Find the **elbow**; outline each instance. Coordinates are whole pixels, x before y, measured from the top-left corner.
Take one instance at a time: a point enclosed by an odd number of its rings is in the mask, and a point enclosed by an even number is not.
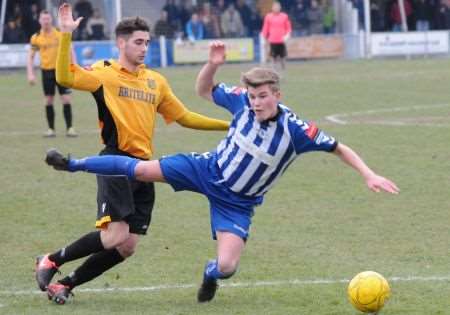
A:
[[[212,91],[212,87],[207,87],[199,85],[196,86],[196,91],[197,95],[207,100],[211,100]]]

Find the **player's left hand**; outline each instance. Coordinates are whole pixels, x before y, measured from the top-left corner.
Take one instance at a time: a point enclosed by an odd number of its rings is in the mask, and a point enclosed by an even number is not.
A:
[[[390,180],[376,174],[367,179],[366,182],[369,189],[375,192],[385,191],[393,194],[397,194],[401,191],[400,190],[396,185],[395,183]]]
[[[72,6],[68,3],[63,3],[59,8],[58,17],[58,21],[59,27],[61,32],[70,33],[72,33],[79,25],[83,17],[79,17],[75,20],[73,19],[72,12]]]

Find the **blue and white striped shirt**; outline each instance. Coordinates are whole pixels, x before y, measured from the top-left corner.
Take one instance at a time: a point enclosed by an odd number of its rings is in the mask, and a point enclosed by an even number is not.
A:
[[[234,115],[226,138],[222,140],[214,153],[222,179],[221,182],[234,192],[242,195],[255,197],[262,196],[273,186],[293,160],[302,153],[313,151],[333,151],[337,144],[335,139],[327,135],[313,124],[301,120],[288,108],[282,104],[278,104],[279,110],[277,116],[272,119],[262,122],[258,122],[253,111],[250,107],[247,90],[237,87],[228,87],[222,83],[215,87],[212,95],[215,103],[227,109]]]

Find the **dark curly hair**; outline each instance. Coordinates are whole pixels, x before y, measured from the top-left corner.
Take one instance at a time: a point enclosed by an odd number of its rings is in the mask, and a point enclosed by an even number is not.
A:
[[[150,32],[150,28],[148,23],[147,22],[147,21],[140,17],[134,17],[132,18],[126,18],[119,22],[115,29],[115,33],[117,39],[119,37],[130,36],[133,32],[138,31]]]

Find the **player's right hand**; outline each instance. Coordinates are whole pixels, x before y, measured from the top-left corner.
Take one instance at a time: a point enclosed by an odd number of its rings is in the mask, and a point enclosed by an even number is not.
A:
[[[29,75],[28,77],[28,81],[30,85],[35,85],[36,81],[35,76],[33,75]]]
[[[226,53],[225,48],[225,44],[221,41],[216,40],[216,41],[211,42],[209,46],[209,63],[216,65],[221,65],[225,63]]]
[[[73,19],[72,10],[72,6],[68,3],[63,3],[59,8],[58,17],[58,21],[59,27],[61,32],[68,33],[72,33],[79,25],[83,17],[79,17],[75,20]]]

